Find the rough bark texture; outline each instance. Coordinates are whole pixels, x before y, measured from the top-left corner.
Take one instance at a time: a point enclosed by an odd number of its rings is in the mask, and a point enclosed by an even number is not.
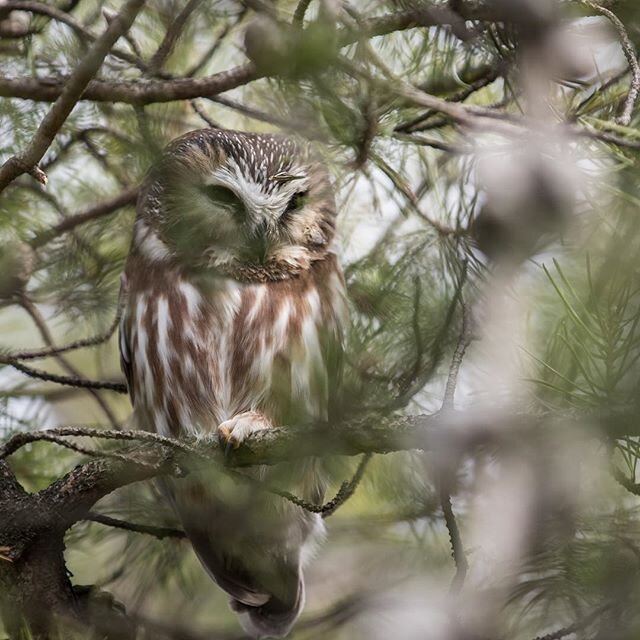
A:
[[[2,553],[0,560],[0,604],[3,619],[10,637],[17,637],[22,627],[27,624],[35,638],[47,638],[52,620],[56,615],[72,613],[75,607],[72,587],[67,575],[64,559],[64,530],[55,511],[37,496],[26,493],[19,484],[6,462],[0,460],[0,546]]]
[[[79,466],[44,490],[30,495],[21,487],[7,463],[0,459],[0,612],[11,639],[22,637],[27,628],[36,640],[48,639],[60,618],[96,629],[100,638],[131,638],[131,625],[114,614],[108,602],[95,597],[91,589],[74,589],[69,579],[64,557],[64,536],[67,529],[75,523],[85,518],[96,501],[120,486],[151,477],[176,472],[171,453],[160,448],[143,447],[132,452],[130,461],[102,459]]]

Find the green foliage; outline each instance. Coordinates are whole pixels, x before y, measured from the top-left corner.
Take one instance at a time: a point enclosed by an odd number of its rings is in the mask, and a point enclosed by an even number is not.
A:
[[[109,326],[116,312],[120,276],[130,244],[134,213],[131,203],[37,242],[58,226],[137,185],[171,139],[212,122],[231,129],[285,132],[311,140],[330,171],[339,213],[339,251],[344,265],[351,313],[344,363],[342,418],[391,415],[442,408],[442,388],[461,339],[463,307],[481,306],[483,292],[506,270],[513,288],[525,292],[526,333],[518,347],[524,364],[518,373],[527,382],[523,414],[551,430],[579,424],[579,439],[597,431],[597,457],[602,466],[614,465],[634,491],[640,452],[640,263],[637,111],[629,127],[613,122],[629,92],[628,76],[557,77],[547,99],[559,115],[585,134],[551,143],[570,148],[583,172],[571,225],[557,238],[523,264],[499,263],[516,240],[513,230],[527,231],[522,205],[491,239],[499,238],[495,263],[476,252],[474,221],[488,198],[478,177],[478,157],[502,154],[500,124],[517,122],[528,106],[521,65],[522,34],[500,22],[462,20],[467,36],[447,24],[399,30],[339,47],[339,38],[358,30],[365,20],[399,11],[400,3],[388,1],[349,5],[334,25],[311,2],[303,31],[269,22],[258,25],[256,46],[244,45],[245,30],[256,14],[237,2],[200,3],[158,71],[111,54],[100,70],[99,80],[142,84],[203,77],[253,61],[265,77],[222,94],[149,105],[79,101],[40,164],[50,180],[45,189],[25,173],[2,193],[0,204],[0,354],[45,346],[48,339],[25,311],[25,298],[41,310],[56,345],[98,334]],[[598,476],[599,487],[574,509],[544,511],[554,501],[545,494],[530,509],[539,520],[529,528],[534,542],[508,585],[499,617],[506,637],[527,638],[568,625],[617,597],[627,609],[626,639],[639,632],[630,603],[638,594],[638,499]],[[441,468],[450,451],[427,455],[408,451],[374,458],[356,495],[328,523],[331,541],[326,560],[310,569],[313,601],[328,609],[339,596],[372,582],[426,576],[444,584],[450,580],[449,534],[442,521]],[[223,594],[212,585],[184,541],[162,540],[82,521],[67,533],[67,561],[77,580],[109,590],[141,616],[221,635],[237,629]],[[0,437],[55,424],[85,423],[100,428],[115,420],[123,424],[131,411],[127,400],[104,396],[107,412],[82,390],[60,390],[44,381],[27,381],[7,364],[1,366]],[[90,42],[65,25],[41,15],[27,18],[35,33],[0,51],[3,75],[53,81],[77,66]],[[490,444],[455,462],[450,482],[463,539],[472,567],[482,553],[464,539],[483,503],[476,489],[504,463],[504,450]],[[167,497],[150,483],[115,492],[97,506],[102,514],[157,527],[178,527]],[[151,0],[116,50],[148,64],[185,3]],[[39,491],[85,458],[45,442],[24,448],[11,459],[11,466],[28,492]],[[0,161],[27,148],[51,104],[5,97],[0,102]],[[455,104],[488,108],[493,116],[472,127],[399,97],[401,80]],[[97,350],[73,350],[68,361],[88,377],[118,378],[116,339]],[[68,13],[94,35],[104,30],[103,8],[117,11],[121,3],[80,0]],[[472,344],[472,364],[463,370],[457,396],[473,407],[475,383],[488,377]],[[330,495],[354,471],[354,460],[327,461]],[[618,2],[615,9],[636,42],[639,13],[634,2]],[[318,617],[314,611],[295,638],[313,637]],[[322,638],[348,638],[351,627],[334,624]],[[50,357],[36,363],[48,371],[63,372],[65,363]],[[501,391],[488,380],[489,405],[501,406]],[[297,2],[273,3],[290,19]],[[190,246],[205,234],[191,229],[184,242]],[[599,637],[595,620],[580,637]],[[482,321],[474,318],[473,339],[482,336]],[[331,579],[345,568],[345,584]],[[587,10],[571,4],[575,16]],[[544,183],[532,191],[546,195]]]

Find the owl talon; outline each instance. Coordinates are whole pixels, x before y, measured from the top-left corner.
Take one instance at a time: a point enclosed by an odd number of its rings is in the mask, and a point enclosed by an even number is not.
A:
[[[224,447],[224,454],[225,458],[229,457],[233,450],[239,448],[243,441],[252,434],[272,427],[270,420],[257,412],[249,411],[237,415],[221,423],[217,429],[220,442]]]

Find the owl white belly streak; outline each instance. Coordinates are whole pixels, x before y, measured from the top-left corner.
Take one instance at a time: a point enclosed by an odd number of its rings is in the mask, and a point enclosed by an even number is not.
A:
[[[330,353],[341,349],[342,328],[346,311],[344,286],[336,261],[332,260],[302,277],[287,281],[247,284],[228,279],[220,279],[202,286],[169,269],[141,281],[129,280],[128,303],[123,321],[132,363],[131,381],[136,415],[144,428],[172,436],[205,434],[213,431],[219,423],[245,411],[259,411],[277,425],[289,420],[311,420],[327,418],[332,370]]]

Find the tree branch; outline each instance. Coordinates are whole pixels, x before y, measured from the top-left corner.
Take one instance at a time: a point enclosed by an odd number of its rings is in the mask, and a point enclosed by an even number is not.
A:
[[[53,337],[45,320],[40,312],[34,303],[24,295],[20,298],[19,303],[31,318],[39,332],[43,341],[51,352],[51,354],[66,373],[76,378],[81,377],[80,373],[61,353],[55,346]],[[86,391],[92,396],[107,419],[114,428],[119,428],[118,422],[110,407],[101,395],[94,388],[90,388]]]
[[[64,376],[27,366],[10,357],[4,357],[0,356],[0,364],[8,365],[30,377],[68,386],[85,389],[101,389],[113,391],[118,393],[127,394],[127,389],[126,384],[114,381],[93,380],[77,376]]]
[[[169,80],[133,81],[114,82],[99,80],[91,80],[79,99],[100,102],[115,103],[119,102],[137,105],[175,101],[215,95],[246,84],[261,77],[252,63],[248,63],[204,78],[177,78]],[[65,77],[25,78],[12,78],[0,77],[0,97],[12,97],[48,102],[56,99],[61,95],[65,81]]]
[[[201,0],[189,0],[182,10],[175,18],[166,32],[164,37],[161,43],[149,62],[149,72],[154,73],[160,70],[170,54],[175,44],[191,15],[201,2]]]
[[[630,88],[627,96],[622,114],[618,117],[618,123],[624,126],[628,126],[630,124],[634,108],[640,92],[640,65],[638,62],[635,48],[624,25],[620,19],[609,9],[589,0],[582,0],[583,4],[590,7],[599,13],[607,17],[617,31],[620,38],[622,49],[630,69],[632,75]]]
[[[31,247],[35,249],[39,248],[56,238],[73,229],[78,226],[110,214],[115,212],[121,208],[135,204],[139,190],[138,186],[127,189],[116,196],[84,211],[66,218],[62,221],[49,229],[37,233],[30,243]]]
[[[141,442],[147,445],[156,445],[157,460],[161,460],[166,453],[161,448],[177,452],[179,456],[221,462],[231,467],[238,467],[275,464],[283,461],[322,455],[358,455],[362,453],[386,453],[403,450],[434,448],[441,442],[441,420],[438,416],[421,415],[383,419],[379,417],[365,418],[336,426],[320,425],[314,428],[299,428],[277,427],[254,434],[243,442],[239,448],[226,453],[215,438],[209,438],[205,441],[177,440],[144,431],[125,431],[101,430],[84,427],[67,427],[15,434],[0,447],[0,460],[11,455],[27,444],[56,437],[86,437],[98,439]],[[453,437],[457,430],[453,429],[447,438]]]
[[[95,346],[105,343],[112,337],[118,327],[120,319],[120,310],[118,310],[115,317],[109,328],[103,333],[93,337],[75,341],[65,345],[49,347],[36,350],[23,351],[11,353],[9,357],[16,360],[30,360],[46,358],[52,356],[83,348]]]
[[[122,102],[130,104],[146,104],[211,96],[231,90],[262,77],[256,70],[253,64],[249,63],[202,79],[194,79],[189,77],[141,82],[136,81],[114,82],[95,80],[90,81],[79,99],[101,102]],[[368,38],[385,35],[397,31],[446,24],[458,19],[453,12],[433,7],[427,10],[410,10],[362,20],[357,30],[345,28],[337,33],[342,47],[351,45],[363,37]],[[11,97],[44,101],[54,101],[61,94],[65,79],[60,77],[30,78],[12,78],[0,77],[0,97]],[[461,16],[465,19],[488,19],[497,16],[481,3],[470,2]],[[188,75],[195,73],[193,69]]]
[[[18,176],[37,169],[37,165],[48,149],[55,136],[70,114],[112,47],[121,35],[127,31],[146,0],[128,0],[121,12],[111,23],[106,30],[94,43],[83,60],[65,83],[58,98],[47,114],[38,128],[31,143],[23,154],[9,158],[0,169],[0,192]]]
[[[95,522],[103,525],[128,531],[138,533],[149,535],[161,540],[167,538],[182,539],[186,539],[186,535],[184,531],[175,528],[154,526],[131,523],[126,521],[91,511],[86,516],[85,521]]]

